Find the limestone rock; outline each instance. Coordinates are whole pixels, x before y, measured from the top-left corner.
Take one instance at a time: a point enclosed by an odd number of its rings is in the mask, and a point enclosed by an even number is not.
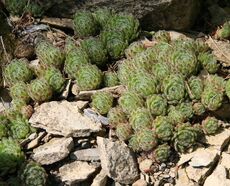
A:
[[[98,149],[96,148],[92,148],[88,149],[85,149],[77,150],[71,154],[71,158],[74,159],[84,161],[95,161],[100,160],[99,153]]]
[[[207,178],[204,184],[204,186],[229,186],[230,184],[230,179],[227,179],[227,175],[225,167],[222,165],[218,165],[211,175]]]
[[[148,185],[146,181],[142,179],[140,179],[138,180],[131,185],[133,186],[147,186]]]
[[[75,161],[74,162],[67,164],[66,164],[59,168],[59,172],[58,176],[63,183],[65,183],[65,185],[76,185],[76,184],[85,180],[92,174],[96,171],[96,167],[93,165],[88,164],[87,162]]]
[[[46,130],[47,132],[52,134],[59,135],[67,137],[71,136],[76,137],[81,137],[88,136],[92,133],[95,132],[99,132],[101,129],[101,125],[102,124],[93,122],[92,120],[88,118],[83,116],[79,111],[78,107],[78,103],[74,102],[63,101],[61,102],[54,101],[50,102],[47,102],[42,104],[35,109],[35,113],[32,116],[29,121],[32,125],[33,126],[37,128],[42,128]]]
[[[63,159],[68,156],[70,152],[74,145],[73,143],[73,139],[70,137],[68,138],[54,138],[52,139],[47,143],[33,150],[33,152],[32,159],[33,159],[43,165],[49,165],[59,161]]]
[[[182,157],[180,161],[178,162],[178,166],[180,166],[189,161],[189,166],[185,168],[186,176],[187,176],[189,180],[194,180],[192,181],[199,183],[197,184],[202,184],[204,181],[214,168],[216,162],[218,161],[220,152],[215,148],[212,147],[208,148],[201,148],[191,153],[180,156]],[[182,173],[182,178],[185,179],[183,175]]]
[[[224,152],[222,152],[220,163],[220,164],[224,166],[225,168],[230,170],[230,154],[228,154]]]
[[[107,181],[107,176],[106,172],[102,169],[99,174],[95,177],[92,184],[90,185],[93,186],[105,186]]]
[[[97,142],[99,150],[102,169],[107,173],[107,175],[116,181],[123,184],[131,184],[137,180],[139,176],[138,171],[138,169],[135,157],[134,158],[134,153],[130,150],[124,142],[118,141],[114,142],[108,139],[100,137],[97,137]]]
[[[139,163],[139,167],[140,171],[144,173],[150,169],[153,163],[153,160],[149,159],[146,159],[144,160]]]
[[[220,133],[212,136],[206,136],[207,143],[213,146],[218,150],[222,151],[223,149],[228,143],[230,139],[230,129],[224,129],[223,132]]]
[[[27,144],[26,148],[29,150],[30,149],[32,149],[38,146],[40,141],[41,141],[41,139],[47,134],[44,132],[40,132],[36,138]]]
[[[119,12],[125,12],[132,13],[143,22],[142,27],[149,30],[161,28],[162,29],[169,29],[181,30],[189,28],[194,22],[199,12],[200,8],[198,0],[144,0],[128,0],[130,1],[118,0],[114,1],[108,0],[87,0],[83,1],[65,0],[51,0],[55,6],[51,6],[54,8],[49,9],[48,14],[54,17],[72,17],[76,11],[81,9],[92,10],[98,7],[104,7],[111,8]]]
[[[186,169],[179,169],[178,172],[178,176],[176,180],[176,186],[186,186],[184,185],[189,186],[195,186],[195,183],[194,183],[189,179],[185,170]]]
[[[217,157],[218,159],[218,152],[217,150],[208,148],[209,149],[199,149],[196,151],[195,152],[193,157],[189,163],[192,167],[206,167],[210,165]]]

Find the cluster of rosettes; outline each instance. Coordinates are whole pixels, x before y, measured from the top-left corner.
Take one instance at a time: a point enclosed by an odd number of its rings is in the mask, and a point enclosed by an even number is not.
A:
[[[153,151],[157,162],[167,161],[171,150],[173,149],[181,153],[187,152],[195,147],[198,142],[206,135],[214,135],[219,131],[220,123],[215,117],[206,116],[220,108],[224,100],[230,96],[230,81],[225,79],[217,74],[219,68],[219,64],[209,48],[204,42],[190,39],[179,39],[171,41],[169,34],[165,31],[159,31],[154,34],[153,39],[155,41],[153,46],[145,47],[144,42],[140,41],[133,42],[125,51],[126,58],[119,62],[117,72],[120,83],[127,86],[127,92],[123,93],[118,100],[118,105],[116,105],[108,111],[108,116],[111,127],[115,128],[117,136],[120,140],[127,141],[131,148],[135,151]],[[207,118],[200,122],[204,117]]]

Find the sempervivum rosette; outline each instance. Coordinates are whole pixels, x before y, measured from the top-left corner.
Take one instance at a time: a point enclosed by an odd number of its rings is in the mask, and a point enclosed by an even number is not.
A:
[[[162,90],[167,99],[169,103],[178,103],[182,101],[185,97],[186,93],[185,88],[185,84],[184,79],[181,75],[177,74],[172,74],[164,78],[162,85]]]

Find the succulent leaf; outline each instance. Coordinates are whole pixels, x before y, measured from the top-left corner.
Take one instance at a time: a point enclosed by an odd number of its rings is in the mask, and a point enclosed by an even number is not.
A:
[[[132,133],[132,129],[130,125],[128,124],[130,123],[121,123],[117,125],[116,130],[116,134],[119,139],[123,141],[125,141],[129,139],[132,135],[133,131]]]
[[[113,107],[115,108],[111,108],[108,113],[107,116],[109,120],[109,124],[113,127],[115,128],[119,123],[126,123],[127,119],[126,115],[120,107]]]
[[[162,163],[162,162],[166,162],[170,156],[171,150],[170,151],[170,146],[166,144],[161,144],[163,145],[159,145],[154,151],[154,153],[156,161]]]
[[[217,133],[220,126],[218,120],[216,118],[212,117],[207,117],[206,119],[202,121],[202,126],[205,133],[205,134],[212,135],[216,134]]]

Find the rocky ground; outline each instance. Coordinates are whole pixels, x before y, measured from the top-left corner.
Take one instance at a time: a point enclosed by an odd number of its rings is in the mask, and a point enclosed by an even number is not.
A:
[[[226,186],[230,185],[230,145],[229,102],[225,105],[215,114],[224,120],[222,124],[224,127],[221,132],[213,136],[206,136],[202,144],[194,151],[190,153],[180,155],[173,153],[168,162],[159,164],[154,161],[149,154],[142,153],[138,154],[133,152],[124,142],[118,140],[114,134],[114,130],[109,127],[108,118],[100,115],[90,108],[89,101],[90,96],[98,91],[108,91],[118,95],[126,89],[122,85],[95,91],[85,91],[79,92],[76,87],[70,80],[63,93],[57,100],[35,105],[35,109],[29,121],[32,126],[39,129],[39,132],[31,134],[27,139],[21,142],[26,152],[27,157],[41,164],[46,170],[49,175],[49,179],[50,185],[70,185],[75,186],[80,185],[104,186],[108,185],[119,186],[123,185],[144,186],[150,185],[157,186],[163,185],[168,186],[182,186],[186,185],[191,186],[201,185],[208,186]],[[178,2],[171,0],[166,1],[156,1],[152,3],[148,1],[139,4],[134,1],[127,1],[127,7],[128,11],[133,12],[137,11],[138,17],[142,20],[148,20],[141,22],[150,29],[157,27],[167,28],[180,30],[188,28],[194,22],[194,18],[199,14],[195,11],[199,7],[196,0]],[[6,45],[7,53],[10,56],[25,57],[33,59],[34,53],[34,48],[28,43],[32,43],[37,36],[41,33],[48,38],[57,46],[62,46],[67,35],[63,30],[67,29],[68,31],[72,29],[71,21],[69,19],[47,18],[35,20],[29,16],[20,18],[11,18],[12,23],[14,23],[15,33],[21,38],[15,46],[11,46],[6,44],[6,38],[2,42],[2,46]],[[222,71],[229,73],[230,61],[230,43],[227,41],[218,41],[199,32],[196,36],[205,38],[207,43],[213,50],[216,57],[223,65]],[[53,15],[59,11],[67,18],[72,13],[62,9],[65,2],[67,10],[69,6],[75,7],[71,10],[74,11],[79,8],[92,8],[99,5],[112,7],[114,6],[119,7],[123,1],[117,1],[114,4],[109,1],[90,1],[77,5],[71,1],[58,1],[58,6],[50,12]],[[10,99],[6,88],[1,93],[2,103],[0,103],[0,111],[3,111],[10,106]],[[185,35],[177,32],[170,32],[171,38],[186,37]],[[0,47],[0,55],[8,60],[6,56],[5,47]],[[31,65],[36,65],[38,60],[32,60]],[[138,11],[139,7],[143,7],[142,11]],[[164,14],[160,12],[164,8]],[[118,10],[123,10],[124,6]],[[178,9],[183,10],[178,13]],[[71,99],[66,98],[70,95]],[[155,24],[149,24],[150,21]],[[184,16],[185,11],[188,13]],[[145,19],[151,15],[149,19]],[[8,36],[13,40],[12,36]]]

